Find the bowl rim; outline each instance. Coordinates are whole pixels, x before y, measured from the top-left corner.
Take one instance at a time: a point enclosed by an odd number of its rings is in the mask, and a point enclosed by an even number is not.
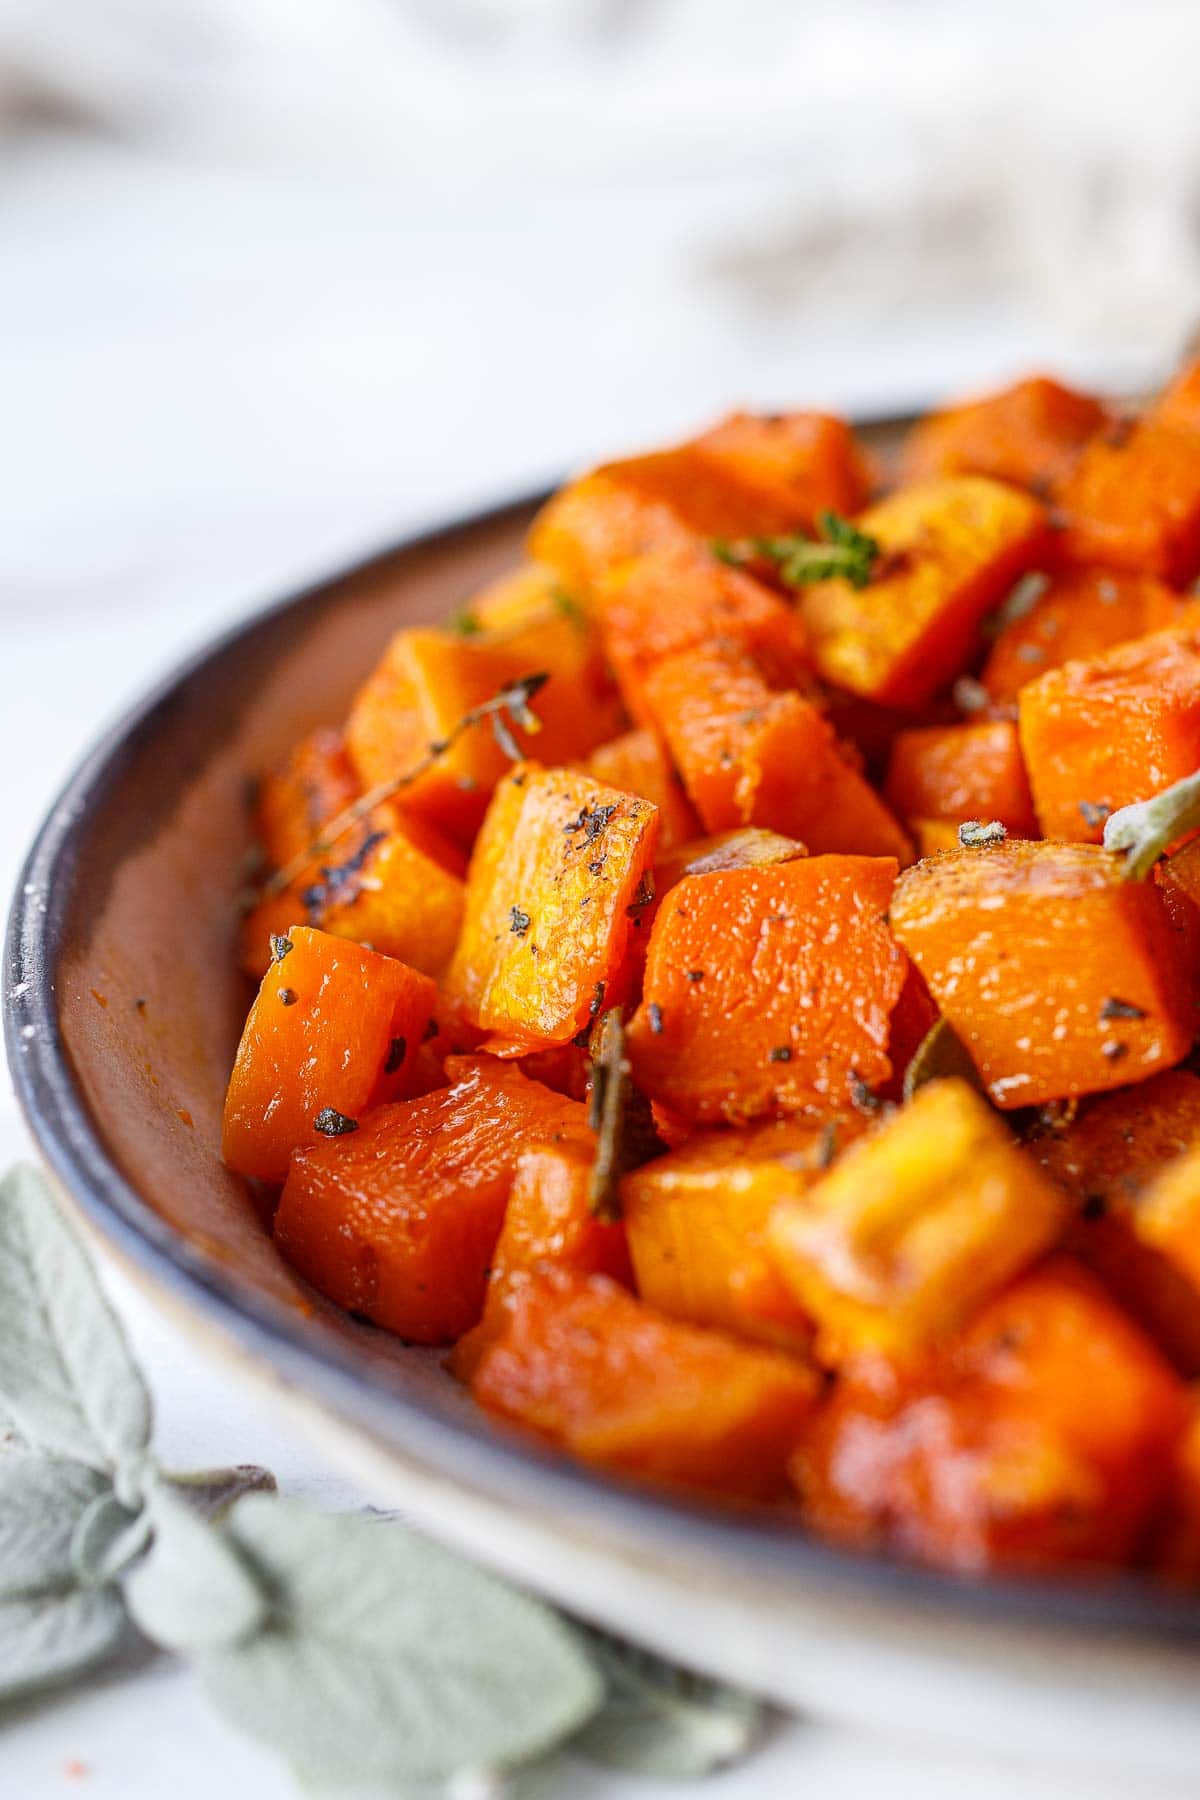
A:
[[[472,1412],[400,1392],[387,1361],[255,1289],[231,1268],[183,1238],[142,1198],[111,1157],[76,1078],[58,1023],[54,990],[79,850],[98,800],[116,787],[137,748],[183,692],[261,631],[330,602],[332,589],[434,548],[449,547],[473,531],[503,526],[529,513],[551,490],[538,490],[439,520],[240,617],[179,660],[105,729],[77,763],[44,817],[21,869],[8,918],[3,964],[5,1039],[11,1076],[21,1110],[44,1160],[90,1224],[141,1273],[304,1394],[354,1422],[385,1445],[402,1437],[404,1455],[488,1498],[528,1511],[531,1480],[548,1530],[560,1518],[585,1529],[591,1520],[621,1541],[695,1555],[699,1562],[841,1593],[999,1625],[1080,1626],[1190,1640],[1200,1637],[1200,1600],[1132,1572],[1091,1570],[1041,1577],[976,1577],[822,1543],[766,1508],[728,1509],[590,1469]]]

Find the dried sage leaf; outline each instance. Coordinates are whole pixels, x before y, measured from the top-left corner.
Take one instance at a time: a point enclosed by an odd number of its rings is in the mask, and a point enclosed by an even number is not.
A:
[[[507,1768],[542,1754],[583,1725],[602,1701],[603,1684],[576,1634],[548,1608],[470,1566],[392,1520],[322,1513],[297,1502],[252,1495],[238,1502],[224,1527],[274,1600],[266,1627],[241,1646],[200,1654],[196,1663],[210,1698],[235,1725],[281,1750],[311,1777],[349,1783],[375,1778],[433,1780],[466,1769]]]
[[[110,1491],[107,1477],[83,1464],[63,1459],[15,1452],[0,1459],[0,1600],[23,1598],[65,1589],[75,1582],[71,1547],[81,1521],[95,1502]]]
[[[609,1688],[603,1707],[571,1741],[570,1750],[606,1766],[655,1777],[678,1780],[698,1778],[746,1754],[762,1728],[764,1710],[752,1696],[683,1669],[652,1654],[598,1632],[588,1632],[588,1642]]]
[[[1200,776],[1199,772],[1182,779],[1152,798],[1120,808],[1109,816],[1104,828],[1103,845],[1108,851],[1125,853],[1124,875],[1128,879],[1143,880],[1170,846],[1193,830],[1200,829]]]
[[[961,1039],[946,1019],[940,1017],[923,1038],[907,1067],[903,1082],[903,1097],[906,1102],[911,1100],[918,1089],[928,1082],[936,1079],[957,1078],[967,1082],[980,1093],[986,1091],[977,1069]]]
[[[44,1177],[30,1166],[19,1166],[0,1180],[0,1405],[31,1444],[105,1470],[145,1450],[151,1431],[151,1404],[148,1392],[80,1240],[55,1201]]]

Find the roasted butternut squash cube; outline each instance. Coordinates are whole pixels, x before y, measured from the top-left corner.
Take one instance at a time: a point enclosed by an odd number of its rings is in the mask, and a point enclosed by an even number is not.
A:
[[[878,1353],[901,1360],[921,1355],[930,1344],[945,1337],[1062,1235],[1069,1209],[1060,1188],[1040,1174],[987,1103],[966,1083],[954,1079],[931,1082],[807,1189],[779,1202],[767,1226],[767,1247],[780,1273],[818,1326],[818,1354],[833,1367]]]
[[[1191,1044],[1190,1006],[1176,938],[1156,885],[1124,880],[1121,859],[1094,845],[1010,841],[982,849],[963,849],[920,862],[901,876],[890,910],[892,929],[920,971],[940,1009],[967,1048],[994,1102],[1003,1109],[1031,1105],[1129,1084],[1180,1061]]]
[[[892,1072],[887,1052],[890,1018],[904,983],[906,964],[884,920],[897,869],[891,859],[826,856],[686,878],[670,891],[652,927],[641,1005],[631,1024],[627,1040],[636,1082],[649,1096],[696,1125],[738,1121],[814,1109],[838,1112],[860,1102]]]
[[[1200,432],[1200,356],[1187,363],[1168,385],[1150,411],[1149,417],[1155,423],[1193,432]]]
[[[822,510],[852,511],[864,497],[862,465],[848,430],[840,421],[799,413],[776,421],[736,419],[682,446],[606,465],[576,480],[553,497],[535,519],[528,542],[533,557],[553,569],[572,592],[586,595],[609,567],[662,545],[777,534],[810,525]]]
[[[445,987],[470,1021],[494,1034],[496,1043],[528,1048],[568,1043],[616,996],[612,989],[624,961],[630,933],[630,912],[640,900],[657,848],[657,813],[649,803],[571,771],[527,764],[516,767],[499,787],[477,842],[470,866],[464,927]]]
[[[482,1356],[471,1387],[479,1404],[542,1435],[583,1459],[617,1471],[686,1487],[713,1490],[731,1499],[769,1499],[783,1492],[788,1454],[813,1403],[817,1383],[812,1369],[793,1357],[667,1318],[601,1276],[549,1275],[532,1282],[519,1294],[503,1335]]]
[[[630,714],[641,723],[653,722],[653,712],[645,693],[645,678],[658,662],[715,644],[742,649],[770,687],[798,687],[809,675],[804,630],[796,609],[757,579],[721,561],[707,549],[685,545],[666,548],[616,565],[598,585],[596,607],[606,652]]]
[[[1040,492],[1069,465],[1082,446],[1103,423],[1107,414],[1099,401],[1045,377],[1029,377],[995,393],[953,405],[927,416],[910,432],[901,460],[902,476],[907,482],[963,474],[986,476]]]
[[[959,848],[958,823],[952,820],[942,819],[910,818],[906,822],[915,842],[918,858],[932,857],[942,851],[953,850]]]
[[[1027,609],[1005,622],[995,638],[980,679],[994,703],[1013,702],[1026,684],[1071,661],[1089,660],[1131,640],[1184,621],[1186,602],[1171,588],[1149,576],[1106,568],[1069,566],[1043,578],[1046,584]]]
[[[940,1374],[891,1387],[843,1381],[806,1430],[792,1469],[806,1520],[822,1534],[856,1546],[884,1549],[962,1572],[1121,1561],[1132,1555],[1172,1481],[1176,1443],[1188,1417],[1186,1390],[1159,1352],[1086,1273],[1065,1259],[1053,1259],[1020,1279],[989,1303],[946,1354]]]
[[[1200,571],[1200,434],[1148,418],[1131,425],[1124,421],[1092,438],[1070,470],[1054,486],[1053,497],[1062,526],[1056,541],[1060,556],[1080,564],[1099,564],[1142,572],[1182,588]]]
[[[276,943],[275,954],[247,1018],[227,1092],[223,1126],[223,1160],[236,1172],[270,1181],[283,1181],[294,1149],[322,1141],[323,1132],[352,1132],[366,1110],[407,1091],[415,1054],[435,1008],[436,990],[432,980],[399,962],[308,927],[297,927]]]
[[[532,709],[542,728],[535,735],[510,722],[510,736],[525,749],[535,748],[552,761],[582,758],[615,730],[613,711],[589,693],[581,693],[570,664],[548,669],[547,636],[554,636],[560,649],[574,639],[575,625],[562,617],[538,633],[539,643],[522,634],[495,643],[431,629],[403,630],[392,639],[382,659],[354,701],[345,732],[349,751],[364,788],[395,780],[421,764],[431,745],[448,740],[463,717],[526,675],[548,672],[551,678],[537,694]],[[461,843],[469,843],[482,820],[495,785],[511,766],[510,759],[486,722],[461,734],[427,771],[403,788],[404,807]]]
[[[864,511],[855,524],[879,543],[881,555],[872,578],[861,590],[838,578],[805,588],[800,603],[813,661],[823,678],[862,697],[894,705],[922,706],[964,670],[976,646],[981,621],[1022,574],[1037,567],[1048,547],[1045,511],[1031,496],[980,477],[965,476],[901,489]]]
[[[1031,682],[1019,693],[1020,735],[1039,820],[1046,835],[1082,842],[1101,840],[1107,813],[1134,801],[1149,798],[1200,767],[1200,626],[1170,628],[1121,646],[1089,661],[1072,662]]]
[[[519,1156],[499,1238],[492,1256],[482,1319],[457,1344],[448,1365],[460,1380],[468,1381],[487,1347],[502,1335],[520,1292],[541,1273],[555,1269],[581,1275],[603,1274],[629,1288],[634,1283],[624,1222],[595,1218],[589,1202],[589,1184],[594,1158],[594,1147],[572,1139],[527,1150]]]
[[[361,790],[340,732],[324,727],[301,739],[278,767],[265,774],[258,783],[255,810],[255,830],[270,869],[281,868],[305,852],[323,826],[354,802]]]
[[[753,824],[802,841],[814,852],[836,851],[911,860],[911,845],[897,821],[853,762],[820,712],[799,694],[772,692],[746,653],[717,644],[663,660],[646,676],[645,693],[656,727],[666,742],[705,830],[713,833]]]
[[[666,1314],[786,1346],[806,1349],[813,1335],[808,1317],[793,1295],[789,1318],[780,1318],[781,1307],[768,1301],[768,1317],[764,1319],[761,1297],[768,1284],[771,1267],[764,1248],[764,1230],[777,1203],[803,1194],[822,1174],[834,1157],[865,1129],[864,1116],[852,1113],[827,1120],[803,1118],[776,1121],[738,1131],[701,1131],[679,1148],[626,1175],[621,1187],[622,1208],[639,1295]]]
[[[569,706],[584,704],[589,715],[586,725],[589,742],[597,743],[619,731],[624,721],[615,685],[605,662],[599,630],[582,600],[567,591],[553,571],[535,564],[525,564],[477,591],[459,615],[455,628],[477,646],[505,649],[521,662],[524,671],[547,671],[552,681],[539,697],[547,730],[580,732],[582,721],[570,719]]]
[[[647,729],[636,729],[611,740],[593,751],[584,764],[586,773],[599,784],[631,794],[648,801],[657,809],[660,827],[659,840],[660,854],[699,836],[699,823],[683,789],[682,782],[654,733]]]
[[[411,1341],[434,1344],[456,1339],[477,1323],[482,1313],[489,1269],[519,1158],[540,1143],[592,1145],[584,1107],[528,1079],[515,1066],[484,1057],[448,1060],[450,1086],[400,1104],[381,1106],[362,1120],[359,1131],[304,1147],[295,1154],[275,1218],[275,1239],[284,1255],[314,1287],[338,1304]]]
[[[1163,1255],[1191,1283],[1200,1306],[1200,1143],[1194,1142],[1189,1149],[1160,1171],[1133,1208],[1134,1227],[1139,1238]]]
[[[1019,836],[1037,836],[1031,796],[1015,723],[996,719],[958,725],[919,728],[900,731],[894,740],[885,791],[890,806],[907,821],[917,818],[953,820],[998,820]]]

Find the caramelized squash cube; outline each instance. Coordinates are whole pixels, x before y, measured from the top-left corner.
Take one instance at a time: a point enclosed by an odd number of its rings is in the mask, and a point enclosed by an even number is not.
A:
[[[1122,644],[1184,621],[1186,603],[1179,594],[1155,578],[1130,572],[1093,567],[1066,567],[1045,578],[1046,584],[1028,609],[1001,625],[980,678],[992,701],[1001,705],[1016,700],[1022,688],[1040,676],[1067,663],[1095,658]]]
[[[1094,845],[1009,841],[983,849],[962,849],[923,861],[901,875],[891,906],[891,928],[922,974],[941,1011],[966,1046],[994,1102],[1003,1109],[1032,1105],[1129,1084],[1180,1061],[1191,1044],[1191,1011],[1176,937],[1156,885],[1124,880],[1121,859]]]
[[[1148,418],[1130,427],[1120,421],[1115,429],[1095,436],[1052,492],[1062,525],[1056,542],[1060,555],[1079,564],[1096,563],[1145,573],[1182,588],[1200,571],[1200,433]]]
[[[652,926],[641,1006],[630,1025],[628,1044],[636,1081],[650,1097],[695,1124],[734,1122],[813,1109],[843,1111],[892,1072],[887,1052],[890,1018],[904,984],[906,964],[884,921],[897,867],[891,859],[825,856],[686,878],[670,891]]]
[[[812,1334],[807,1315],[791,1295],[790,1320],[780,1321],[776,1305],[769,1323],[760,1314],[771,1267],[764,1248],[764,1234],[771,1212],[780,1201],[802,1195],[821,1175],[834,1155],[866,1128],[862,1114],[827,1120],[800,1118],[776,1121],[738,1131],[701,1132],[677,1149],[636,1169],[621,1182],[622,1208],[638,1293],[647,1303],[672,1316],[790,1347],[807,1348]]]
[[[471,859],[463,932],[445,986],[470,1021],[496,1035],[496,1042],[527,1048],[569,1043],[614,998],[613,985],[625,959],[630,932],[630,911],[639,899],[657,848],[657,813],[649,803],[568,770],[519,765],[498,788]]]
[[[603,1277],[542,1276],[520,1292],[503,1335],[483,1354],[471,1387],[479,1404],[556,1442],[576,1456],[610,1469],[685,1487],[715,1490],[729,1499],[766,1500],[784,1492],[788,1454],[813,1403],[817,1381],[812,1369],[793,1357],[666,1318]]]
[[[985,1101],[963,1081],[933,1081],[805,1191],[779,1203],[767,1227],[767,1245],[780,1273],[818,1325],[820,1358],[834,1366],[877,1353],[901,1360],[914,1357],[957,1327],[1062,1234],[1069,1210],[1059,1188],[1041,1175]]]
[[[814,665],[826,680],[865,698],[894,705],[921,707],[964,670],[976,646],[982,617],[1000,601],[1019,576],[1037,567],[1047,548],[1046,516],[1038,502],[1017,490],[983,478],[966,476],[902,489],[871,506],[855,521],[860,530],[877,540],[882,554],[872,579],[860,590],[841,578],[815,584],[803,591],[800,603]]]
[[[1019,697],[1021,740],[1041,827],[1047,835],[1081,842],[1101,840],[1106,814],[1134,801],[1149,798],[1200,767],[1200,626],[1169,628],[1121,646],[1089,661],[1072,662],[1023,687]]]
[[[600,785],[619,790],[650,802],[657,810],[659,821],[659,853],[668,851],[699,835],[699,824],[684,791],[681,781],[655,734],[647,729],[635,729],[613,739],[594,750],[584,764],[585,772]]]
[[[366,1110],[407,1091],[418,1047],[435,1008],[436,991],[432,980],[397,961],[308,927],[297,927],[280,941],[246,1021],[227,1092],[223,1128],[223,1159],[236,1173],[282,1182],[295,1148],[320,1142],[323,1130],[353,1130]]]
[[[884,793],[893,809],[906,820],[924,819],[1001,821],[1015,836],[1037,835],[1030,792],[1016,727],[1011,721],[998,719],[950,726],[934,726],[899,731],[895,739]]]
[[[911,847],[903,831],[817,709],[796,692],[773,693],[749,657],[735,648],[716,645],[660,661],[646,678],[645,693],[656,726],[669,748],[705,830],[716,833],[743,825],[757,825],[804,842],[815,853],[831,851],[911,859]]]
[[[284,1255],[312,1285],[336,1303],[409,1340],[430,1345],[456,1339],[478,1322],[483,1309],[489,1269],[520,1155],[543,1142],[591,1148],[584,1107],[526,1078],[516,1066],[485,1058],[449,1060],[450,1086],[406,1102],[380,1107],[364,1119],[358,1132],[297,1150],[275,1217],[275,1239]]]
[[[984,476],[1040,492],[1070,465],[1075,455],[1105,420],[1105,409],[1098,401],[1046,377],[1029,377],[993,394],[952,405],[926,417],[910,432],[902,457],[902,475],[907,482],[963,474]]]
[[[1188,1418],[1186,1389],[1151,1343],[1087,1275],[1063,1257],[1039,1266],[992,1300],[948,1353],[938,1375],[891,1387],[843,1381],[807,1429],[792,1468],[805,1518],[822,1534],[852,1545],[888,1550],[962,1572],[1116,1562],[1130,1558],[1173,1481],[1176,1444]]]

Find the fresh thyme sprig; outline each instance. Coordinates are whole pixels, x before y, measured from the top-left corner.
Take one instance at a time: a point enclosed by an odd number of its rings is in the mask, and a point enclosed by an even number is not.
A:
[[[428,744],[422,758],[401,774],[378,783],[327,822],[305,847],[266,879],[257,893],[260,900],[281,895],[313,863],[380,805],[415,783],[441,760],[468,731],[489,720],[499,745],[512,760],[520,759],[521,751],[511,733],[510,724],[534,735],[541,729],[541,723],[529,704],[550,677],[547,672],[536,672],[505,685],[495,696],[462,714],[445,736]]]
[[[835,512],[827,510],[817,515],[818,538],[801,533],[733,540],[714,540],[710,548],[719,559],[737,567],[760,560],[772,563],[786,586],[798,587],[833,578],[842,578],[858,589],[870,583],[881,551],[878,541]]]

